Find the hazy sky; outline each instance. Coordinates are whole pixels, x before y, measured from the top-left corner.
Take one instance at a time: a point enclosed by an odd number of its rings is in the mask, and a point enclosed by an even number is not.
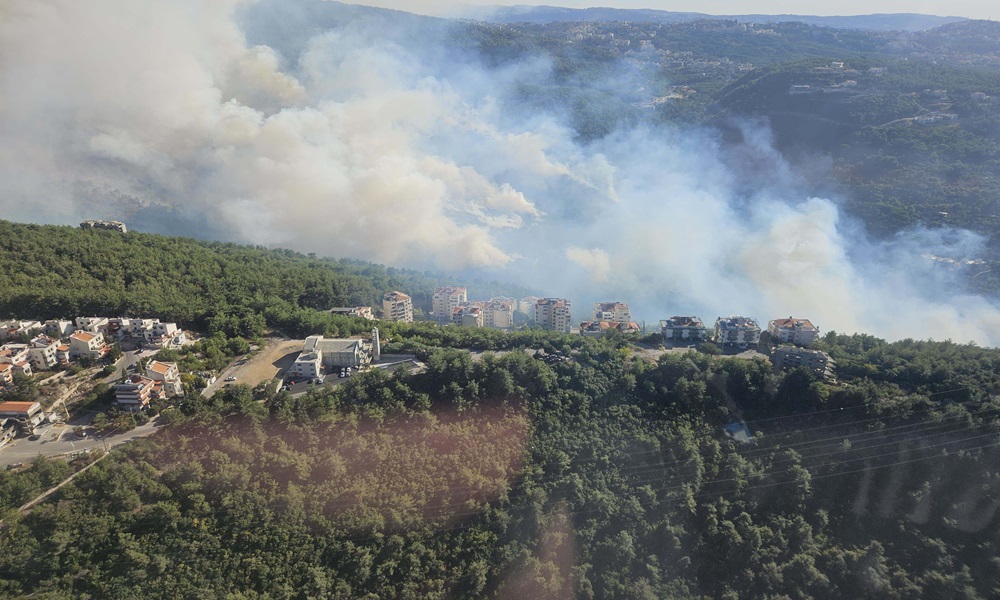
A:
[[[1000,16],[1000,10],[993,1],[979,0],[842,0],[838,2],[809,2],[782,0],[759,0],[752,2],[741,0],[556,0],[541,2],[529,2],[514,0],[373,0],[356,1],[346,0],[351,3],[393,8],[406,11],[433,14],[443,14],[465,5],[503,5],[536,4],[582,8],[595,6],[629,8],[642,8],[715,14],[796,14],[819,15],[847,15],[881,13],[917,13],[987,19]]]

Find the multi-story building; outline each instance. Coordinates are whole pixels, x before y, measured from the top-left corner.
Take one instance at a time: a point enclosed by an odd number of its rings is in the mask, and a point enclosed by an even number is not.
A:
[[[300,354],[288,372],[289,376],[309,378],[319,378],[323,372],[346,367],[359,368],[379,360],[380,352],[378,330],[373,328],[371,339],[328,339],[321,336],[311,336],[306,339]]]
[[[0,322],[0,341],[4,341],[19,336],[30,337],[43,328],[42,322],[34,321],[28,321],[12,320]]]
[[[514,316],[515,308],[517,303],[513,298],[501,297],[496,297],[488,301],[485,305],[484,326],[500,329],[511,329],[514,325]]]
[[[464,302],[453,310],[452,317],[452,322],[465,327],[484,327],[485,309],[484,303],[478,302]]]
[[[439,287],[434,290],[432,301],[432,312],[435,321],[442,324],[452,322],[454,313],[459,306],[468,301],[466,287],[447,286],[445,287]]]
[[[413,322],[413,307],[412,298],[406,294],[398,291],[387,292],[383,297],[383,308],[384,318],[388,320],[403,322]]]
[[[733,315],[727,318],[719,317],[715,325],[715,341],[720,344],[730,346],[746,346],[758,344],[760,340],[761,330],[756,320],[752,318]]]
[[[535,306],[540,299],[539,297],[529,296],[518,301],[517,307],[518,311],[534,319],[535,310]]]
[[[572,327],[571,302],[567,299],[553,298],[542,298],[537,301],[535,305],[534,317],[535,323],[539,326],[553,329],[560,332],[569,333]]]
[[[14,380],[13,376],[14,372],[14,365],[9,363],[0,363],[0,388],[4,388],[12,384]]]
[[[669,319],[660,321],[661,330],[665,342],[670,343],[698,343],[708,339],[708,335],[706,327],[701,319],[695,316],[674,316]]]
[[[181,345],[186,341],[186,337],[183,331],[179,329],[175,323],[160,322],[156,320],[149,329],[144,332],[145,343],[156,346],[164,347]]]
[[[817,350],[788,345],[782,345],[777,348],[772,356],[772,361],[776,369],[785,371],[801,367],[805,368],[822,377],[829,378],[833,376],[833,370],[835,366],[835,362],[827,353]]]
[[[46,418],[41,406],[38,402],[5,402],[0,404],[0,419],[9,419],[16,422],[22,435],[30,435],[36,427]]]
[[[183,386],[176,363],[169,363],[152,360],[147,364],[145,371],[146,377],[160,384],[160,395],[168,398],[183,395]]]
[[[628,323],[632,322],[631,313],[628,304],[620,302],[602,302],[594,304],[594,313],[593,322],[599,322],[604,321],[620,323]]]
[[[35,369],[40,370],[45,370],[54,367],[58,364],[57,351],[60,345],[59,341],[46,335],[40,335],[31,340],[28,348],[30,361]]]
[[[110,323],[109,319],[105,317],[77,317],[75,321],[76,330],[91,333],[98,333],[103,334],[107,333]]]
[[[28,376],[32,375],[32,370],[30,362],[30,353],[28,344],[7,344],[0,347],[0,365],[10,365],[13,369],[12,373],[20,372]]]
[[[83,357],[96,360],[102,358],[108,351],[102,333],[92,333],[82,330],[78,330],[69,336],[69,354],[70,358],[78,358]]]
[[[56,358],[59,365],[65,367],[70,365],[71,356],[70,351],[70,346],[67,344],[60,344],[56,350]]]
[[[116,401],[122,408],[132,411],[136,411],[148,406],[150,400],[154,398],[154,390],[157,386],[154,380],[141,375],[133,374],[124,382],[113,386]]]
[[[799,319],[790,317],[786,319],[779,319],[770,321],[768,327],[768,332],[772,341],[778,343],[789,343],[801,346],[810,346],[819,336],[819,329],[815,326],[807,319]]]
[[[59,339],[66,337],[75,331],[76,328],[73,322],[68,320],[47,320],[44,324],[44,330],[47,334]]]

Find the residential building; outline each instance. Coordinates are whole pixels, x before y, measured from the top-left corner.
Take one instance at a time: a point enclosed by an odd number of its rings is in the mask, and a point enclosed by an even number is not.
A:
[[[463,302],[452,311],[452,322],[465,327],[483,327],[485,315],[485,303],[477,302]]]
[[[768,327],[768,332],[772,341],[778,343],[788,343],[803,346],[810,346],[819,336],[819,329],[812,324],[808,319],[799,319],[790,317],[786,319],[779,319],[770,321]]]
[[[384,318],[388,320],[403,322],[413,322],[413,305],[411,297],[399,291],[387,292],[383,297],[383,308]]]
[[[572,325],[571,304],[568,299],[552,298],[542,298],[537,301],[535,305],[534,318],[536,324],[542,327],[549,328],[566,333],[571,331]]]
[[[632,322],[631,312],[627,304],[620,302],[603,302],[594,304],[594,312],[593,321],[598,322],[605,321],[621,323],[628,323]]]
[[[45,419],[45,415],[39,402],[5,402],[0,404],[0,419],[8,419],[14,421],[17,425],[20,431],[21,435],[30,435],[37,426]]]
[[[782,345],[777,348],[771,358],[776,370],[786,371],[801,367],[806,368],[817,375],[827,378],[832,378],[835,361],[824,352],[817,350],[788,345]]]
[[[9,363],[0,363],[0,389],[13,384],[14,365]]]
[[[517,303],[513,298],[501,297],[494,297],[485,304],[484,326],[499,329],[511,329],[514,325],[514,313],[516,309]]]
[[[378,329],[373,329],[371,339],[327,339],[322,336],[311,336],[305,340],[302,351],[288,372],[289,376],[309,378],[319,378],[323,372],[346,367],[359,368],[379,360],[380,351],[379,346]]]
[[[599,337],[604,335],[613,330],[625,333],[638,333],[642,330],[637,323],[633,322],[625,323],[610,321],[595,321],[591,322],[584,322],[580,324],[580,333],[585,336],[592,337]]]
[[[60,344],[56,350],[56,358],[59,365],[64,367],[69,366],[71,357],[70,350],[70,346],[67,344]]]
[[[88,220],[81,223],[80,224],[81,229],[102,229],[116,231],[123,233],[127,233],[127,227],[123,222],[110,220]]]
[[[540,299],[539,297],[531,296],[520,299],[517,305],[518,311],[534,319],[535,310],[535,306]]]
[[[162,322],[155,320],[151,326],[144,333],[144,340],[146,344],[162,347],[177,346],[184,344],[187,339],[183,331],[179,329],[175,323]]]
[[[74,322],[67,320],[47,320],[44,324],[44,330],[47,334],[59,339],[66,337],[75,331],[76,328]]]
[[[336,307],[329,310],[331,314],[346,316],[351,316],[371,320],[375,319],[372,307],[368,306],[362,306],[358,307]]]
[[[674,316],[669,319],[660,321],[661,330],[665,342],[670,343],[699,343],[708,339],[708,335],[706,327],[701,319],[695,316]]]
[[[33,374],[30,362],[30,352],[27,344],[7,344],[0,347],[0,365],[9,365],[13,368],[12,373],[20,372],[28,376]]]
[[[45,335],[40,335],[31,340],[28,350],[29,354],[29,359],[33,367],[38,370],[45,370],[53,368],[59,363],[56,354],[60,344],[58,340]]]
[[[124,382],[113,386],[116,402],[123,408],[127,410],[136,411],[146,407],[154,396],[154,391],[157,386],[155,380],[137,374],[133,374]]]
[[[38,321],[31,321],[12,320],[0,322],[0,341],[5,341],[18,336],[25,337],[31,337],[44,326]]]
[[[741,346],[755,345],[759,343],[761,330],[756,320],[752,318],[734,315],[727,318],[719,317],[715,325],[715,341],[720,344],[730,346],[736,345]]]
[[[108,349],[101,333],[91,333],[83,330],[79,330],[70,335],[69,340],[69,354],[70,358],[79,358],[83,357],[95,360],[102,358],[107,353]]]
[[[2,447],[15,437],[17,432],[17,423],[12,419],[4,417],[5,418],[0,418],[0,447]]]
[[[82,331],[90,333],[98,333],[103,334],[107,333],[110,323],[108,318],[104,317],[77,317],[75,321],[77,331]]]
[[[178,368],[176,363],[169,363],[152,360],[147,365],[145,371],[146,377],[161,384],[161,388],[160,392],[163,397],[169,398],[183,395],[184,391]]]
[[[432,313],[435,321],[442,324],[452,322],[455,311],[459,306],[468,301],[467,292],[467,288],[455,286],[448,286],[444,287],[439,287],[434,290],[432,300]]]

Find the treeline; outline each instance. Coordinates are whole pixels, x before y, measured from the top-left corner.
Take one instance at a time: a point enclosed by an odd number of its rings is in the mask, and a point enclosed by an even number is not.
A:
[[[257,338],[267,326],[286,328],[291,335],[322,333],[347,335],[360,333],[369,327],[358,319],[330,315],[322,311],[337,306],[381,306],[382,293],[397,289],[412,295],[416,308],[429,311],[434,287],[455,282],[438,276],[355,261],[318,258],[291,251],[129,232],[125,233],[0,222],[0,263],[7,267],[0,283],[0,315],[24,318],[50,318],[89,315],[155,317],[211,333],[222,333],[229,337]],[[471,297],[486,298],[504,293],[521,297],[528,294],[524,289],[491,282],[468,282]]]
[[[766,361],[667,353],[656,363],[637,359],[622,340],[543,341],[571,358],[550,365],[521,350],[476,356],[457,350],[429,350],[420,373],[374,371],[299,398],[236,385],[207,400],[195,395],[168,412],[173,425],[153,438],[121,449],[23,519],[11,515],[0,532],[0,595],[112,597],[273,597],[512,598],[539,597],[623,598],[855,598],[993,598],[1000,584],[995,495],[1000,476],[999,405],[984,385],[994,381],[997,351],[943,343],[885,343],[872,337],[831,336],[823,342],[833,352],[860,356],[843,384],[828,384],[801,370],[777,376]],[[754,446],[734,443],[720,427],[743,417],[758,440]],[[962,399],[928,393],[921,386],[965,382],[978,386]],[[952,362],[955,371],[935,375],[933,365]]]

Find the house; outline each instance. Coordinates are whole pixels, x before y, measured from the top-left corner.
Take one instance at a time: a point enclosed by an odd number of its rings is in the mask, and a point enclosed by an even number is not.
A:
[[[514,325],[514,313],[516,309],[517,303],[513,298],[504,297],[503,296],[491,298],[485,305],[484,326],[499,329],[511,329]]]
[[[117,404],[126,410],[135,411],[145,408],[154,397],[154,391],[157,386],[155,380],[136,374],[132,375],[124,382],[113,386],[114,391]]]
[[[786,371],[801,367],[809,370],[819,376],[832,379],[835,362],[827,353],[817,350],[788,345],[778,346],[771,358],[775,370]]]
[[[0,388],[4,388],[12,384],[14,380],[13,376],[14,370],[14,365],[9,363],[0,363]]]
[[[64,367],[69,366],[70,362],[70,346],[67,344],[60,344],[56,350],[56,358],[59,365]]]
[[[393,321],[406,322],[413,322],[413,305],[411,297],[399,291],[387,292],[383,297],[383,314],[385,319]]]
[[[45,370],[53,368],[58,364],[57,351],[60,345],[59,341],[46,335],[40,335],[32,339],[28,347],[29,359],[33,367],[38,370]]]
[[[631,323],[632,319],[629,307],[627,304],[620,302],[602,302],[594,304],[593,322],[607,321],[621,323]]]
[[[161,396],[168,398],[183,395],[184,391],[178,368],[176,363],[169,363],[152,360],[146,365],[145,372],[146,377],[161,384]]]
[[[767,330],[773,342],[794,344],[801,346],[809,346],[816,340],[819,335],[819,329],[815,326],[807,319],[802,319],[791,317],[785,319],[778,319],[770,321]]]
[[[619,331],[623,333],[638,333],[642,330],[636,322],[623,323],[611,321],[593,321],[591,322],[582,322],[580,325],[580,333],[585,336],[590,337],[601,337],[611,331]]]
[[[345,316],[349,316],[361,318],[368,320],[373,320],[375,319],[372,307],[368,306],[361,306],[357,307],[336,307],[329,310],[330,314]]]
[[[467,294],[467,288],[455,286],[437,287],[433,292],[432,301],[432,313],[436,322],[443,324],[452,322],[455,311],[459,306],[468,301]]]
[[[759,344],[761,330],[756,319],[733,315],[727,318],[719,317],[716,322],[714,339],[717,343],[728,346],[746,346]]]
[[[485,316],[485,303],[477,302],[464,302],[452,311],[452,322],[465,327],[483,327]]]
[[[86,358],[97,360],[107,354],[108,350],[103,337],[102,333],[91,333],[83,330],[79,330],[70,335],[69,340],[69,354],[70,358]]]
[[[45,416],[40,404],[37,402],[5,402],[0,404],[0,419],[8,419],[14,421],[17,425],[20,431],[21,435],[30,435],[33,430],[44,420]]]
[[[708,339],[707,330],[703,322],[699,317],[693,316],[674,316],[669,319],[660,321],[661,330],[665,342],[670,343],[686,342],[689,343],[699,343]]]
[[[151,326],[143,332],[144,340],[146,344],[160,347],[179,346],[186,342],[186,336],[183,331],[179,329],[175,323],[161,322],[155,319]]]
[[[539,326],[566,333],[570,333],[572,325],[571,304],[568,299],[552,298],[542,298],[537,301],[535,305],[534,316],[535,323]]]

